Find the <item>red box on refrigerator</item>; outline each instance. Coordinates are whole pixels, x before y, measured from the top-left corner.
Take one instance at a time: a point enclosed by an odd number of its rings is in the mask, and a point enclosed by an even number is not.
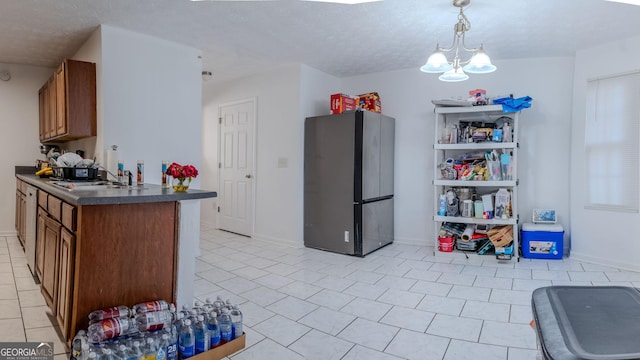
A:
[[[359,107],[364,110],[367,110],[372,112],[381,113],[381,101],[379,96],[377,92],[369,92],[371,93],[362,94],[358,95]]]
[[[345,94],[337,93],[339,94],[332,94],[330,100],[331,114],[340,114],[345,111],[356,110],[357,104],[357,99],[349,96]]]

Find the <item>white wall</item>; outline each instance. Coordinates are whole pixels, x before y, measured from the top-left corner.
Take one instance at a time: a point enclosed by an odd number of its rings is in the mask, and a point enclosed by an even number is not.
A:
[[[12,78],[8,81],[0,81],[0,123],[2,127],[0,134],[0,170],[0,185],[0,204],[4,204],[0,209],[0,235],[15,235],[15,183],[14,166],[34,166],[35,172],[35,160],[44,157],[39,151],[39,108],[38,91],[55,69],[50,68],[0,63],[0,71],[5,70],[10,72]]]
[[[639,70],[640,66],[637,60],[640,55],[640,36],[613,42],[600,46],[582,50],[577,52],[575,62],[575,71],[573,87],[573,113],[571,159],[571,226],[574,240],[572,254],[573,258],[640,271],[637,254],[640,253],[640,245],[634,235],[640,230],[640,214],[587,209],[584,208],[586,201],[586,182],[583,180],[587,173],[584,141],[585,137],[586,85],[587,79]],[[629,174],[629,176],[638,176],[638,174]],[[602,65],[606,63],[607,69]]]
[[[199,167],[201,156],[201,68],[200,51],[186,46],[112,27],[102,26],[102,83],[104,114],[102,138],[105,147],[116,144],[127,169],[135,170],[136,160],[145,160],[145,182],[161,184],[161,160],[175,161],[182,164],[191,163]],[[191,185],[198,187],[199,177]]]
[[[302,246],[303,218],[303,151],[304,119],[309,116],[329,114],[329,94],[339,91],[339,79],[304,65],[291,65],[228,83],[205,86],[204,94],[203,127],[204,144],[203,151],[203,161],[207,175],[207,187],[218,190],[217,175],[218,107],[222,104],[249,98],[257,98],[256,142],[257,146],[256,170],[255,217],[254,238],[296,246]],[[202,221],[215,225],[215,203],[203,203],[202,210]],[[288,168],[277,168],[278,158],[287,158]]]
[[[90,38],[76,54],[77,59],[97,62],[98,134],[93,151],[100,161],[108,145],[115,144],[119,146],[120,159],[124,160],[125,168],[134,171],[137,160],[145,160],[145,183],[161,183],[161,161],[165,160],[193,164],[199,168],[201,163],[201,119],[202,115],[201,88],[201,68],[200,51],[186,46],[121,29],[103,25]],[[200,207],[197,201],[186,201],[181,203],[177,301],[178,305],[192,303],[195,258],[199,242]],[[199,189],[199,177],[191,185]]]
[[[519,205],[521,223],[530,221],[533,208],[554,208],[558,210],[560,224],[569,229],[569,151],[573,58],[543,58],[495,62],[498,69],[495,73],[483,75],[471,75],[470,80],[460,83],[441,83],[435,74],[422,74],[417,68],[391,72],[373,74],[343,79],[344,90],[354,95],[376,90],[381,97],[383,113],[396,118],[395,189],[395,239],[399,242],[432,245],[434,232],[433,213],[433,190],[431,184],[433,177],[433,106],[430,100],[464,96],[468,96],[468,91],[479,88],[486,89],[488,96],[513,94],[515,98],[527,95],[533,97],[532,108],[522,111],[520,119]]]

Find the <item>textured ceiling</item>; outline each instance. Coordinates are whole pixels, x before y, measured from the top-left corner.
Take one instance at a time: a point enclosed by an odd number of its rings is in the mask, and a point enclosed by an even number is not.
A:
[[[336,76],[348,76],[421,66],[437,42],[449,46],[458,11],[449,0],[394,0],[356,5],[344,5],[290,0],[272,1],[210,1],[194,2],[187,0],[0,0],[0,63],[27,64],[52,67],[73,54],[99,24],[105,24],[173,41],[201,49],[203,53],[203,69],[212,71],[218,81],[231,79],[284,63],[302,63]],[[640,7],[598,0],[473,0],[465,12],[472,25],[466,41],[473,47],[484,41],[486,50],[493,60],[539,57],[572,56],[576,50],[615,39],[640,34]]]

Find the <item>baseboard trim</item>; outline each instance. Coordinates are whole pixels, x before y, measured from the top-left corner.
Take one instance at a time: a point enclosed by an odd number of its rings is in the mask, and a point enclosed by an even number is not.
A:
[[[435,246],[432,244],[428,243],[426,239],[422,238],[397,237],[394,238],[394,243],[406,245],[428,246]]]
[[[572,250],[570,257],[571,259],[600,265],[613,267],[631,271],[640,272],[640,265],[637,263],[627,263],[610,259],[593,256],[585,254]]]
[[[17,237],[17,231],[0,231],[0,236],[7,237],[14,236],[12,237]]]

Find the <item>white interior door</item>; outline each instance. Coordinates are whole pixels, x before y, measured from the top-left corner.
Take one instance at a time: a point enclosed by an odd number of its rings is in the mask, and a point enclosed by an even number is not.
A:
[[[220,138],[219,167],[220,186],[218,194],[218,225],[221,229],[248,236],[252,236],[253,216],[254,155],[254,131],[256,102],[255,99],[238,102],[219,106],[219,134]]]

